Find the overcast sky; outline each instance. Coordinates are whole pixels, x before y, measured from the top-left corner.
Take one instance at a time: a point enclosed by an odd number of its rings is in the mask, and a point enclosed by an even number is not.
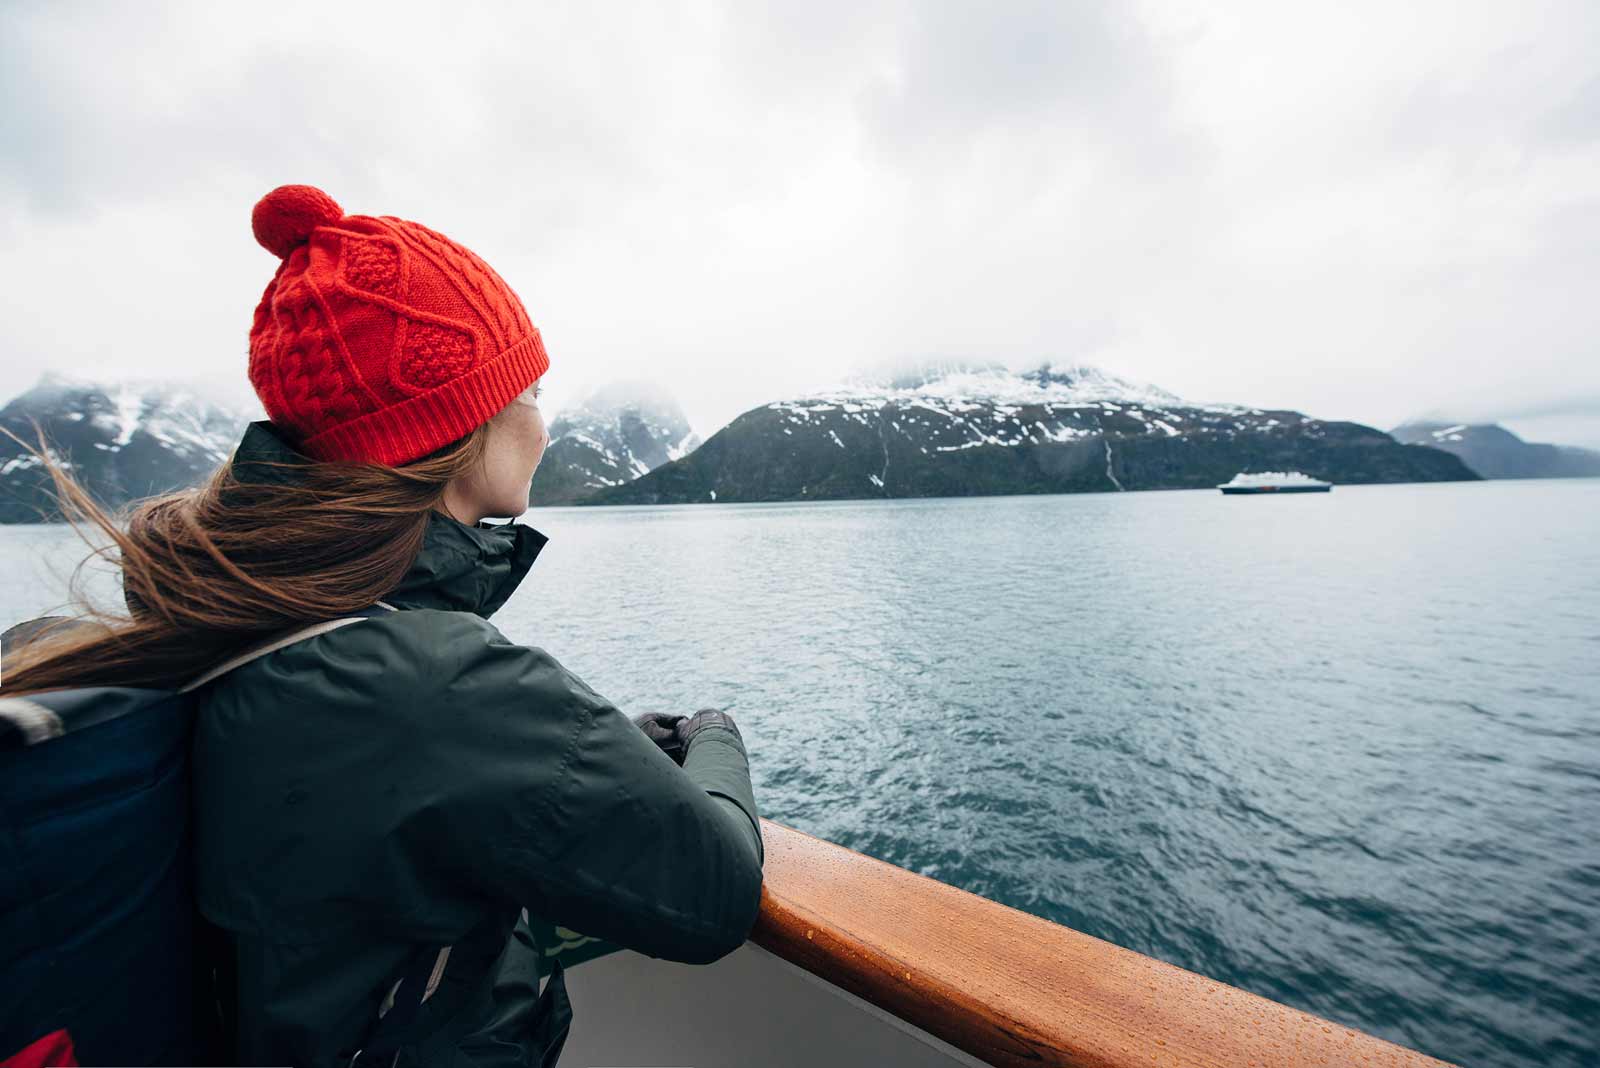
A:
[[[243,388],[250,315],[276,264],[250,237],[250,206],[278,183],[318,184],[350,211],[423,221],[482,254],[520,294],[552,353],[551,408],[615,377],[664,379],[703,433],[758,403],[829,385],[859,367],[916,358],[1091,362],[1194,398],[1286,407],[1385,426],[1418,414],[1503,421],[1534,438],[1600,445],[1600,3],[1322,2],[951,4],[455,4],[425,19],[395,14],[405,5],[275,4],[85,4],[9,2],[0,9],[0,398],[22,390],[43,370],[192,378]]]

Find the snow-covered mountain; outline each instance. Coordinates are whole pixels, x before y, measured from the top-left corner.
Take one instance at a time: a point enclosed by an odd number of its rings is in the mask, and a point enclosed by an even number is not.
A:
[[[1403,424],[1390,431],[1397,440],[1440,448],[1461,457],[1474,471],[1486,478],[1600,477],[1600,452],[1576,447],[1526,442],[1510,431],[1496,424],[1470,424],[1421,421]]]
[[[1433,448],[1403,445],[1371,426],[1313,419],[1295,411],[1188,402],[1163,389],[1116,376],[1095,367],[1047,364],[1019,372],[996,365],[946,365],[770,404],[744,413],[692,454],[625,485],[595,493],[591,503],[646,503],[940,496],[1210,487],[1246,470],[1297,470],[1340,483],[1451,480],[1477,477],[1457,458]]]
[[[210,400],[183,386],[157,382],[98,382],[51,373],[0,409],[0,426],[36,446],[35,420],[53,452],[104,506],[116,507],[138,498],[197,483],[231,453],[251,415]],[[10,437],[0,434],[0,522],[33,522],[57,518],[50,481],[39,460]]]
[[[692,431],[679,405],[663,387],[650,383],[627,381],[604,386],[571,409],[560,413],[550,426],[551,442],[536,473],[530,497],[534,505],[572,504],[599,490],[625,484],[666,463],[680,459],[698,447],[701,441]]]
[[[1106,402],[1169,407],[1197,407],[1170,392],[1153,385],[1114,375],[1096,366],[1080,364],[1065,365],[1046,362],[1020,372],[1001,363],[938,362],[879,376],[853,380],[844,387],[811,395],[806,399],[852,398],[861,403],[872,402],[891,403],[916,398],[946,400],[964,404],[987,403],[1024,405],[1051,404],[1066,406]]]

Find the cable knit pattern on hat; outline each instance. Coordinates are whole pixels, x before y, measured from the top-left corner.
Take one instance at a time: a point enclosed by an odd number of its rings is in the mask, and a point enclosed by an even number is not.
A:
[[[316,459],[396,465],[415,460],[463,436],[495,414],[547,370],[549,362],[540,337],[517,296],[496,272],[469,250],[423,225],[391,216],[346,215],[328,195],[310,186],[281,186],[256,203],[251,224],[259,243],[283,259],[255,311],[250,334],[249,377],[271,420],[293,437],[301,451]]]

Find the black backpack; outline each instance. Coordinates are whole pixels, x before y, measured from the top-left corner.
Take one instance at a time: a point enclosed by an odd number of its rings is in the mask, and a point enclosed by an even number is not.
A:
[[[304,628],[247,650],[177,690],[99,686],[0,698],[0,948],[0,1061],[57,1030],[68,1032],[80,1062],[138,1065],[227,1063],[232,1057],[231,975],[220,974],[231,954],[226,937],[198,917],[192,883],[189,767],[191,732],[199,687],[253,660],[297,641],[394,610],[381,605]],[[380,1046],[421,996],[422,981],[401,979],[400,1009],[373,1034]],[[12,627],[0,643],[0,671],[4,653],[62,621],[49,617]],[[447,954],[434,947],[418,956],[430,974]]]

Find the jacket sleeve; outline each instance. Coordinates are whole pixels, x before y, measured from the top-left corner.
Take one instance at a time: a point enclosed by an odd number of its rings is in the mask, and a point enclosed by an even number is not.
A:
[[[485,622],[468,620],[437,629],[425,652],[416,649],[402,691],[418,736],[403,764],[415,767],[420,790],[403,789],[398,831],[416,865],[441,865],[486,897],[507,900],[553,922],[652,956],[695,964],[714,961],[744,943],[759,910],[764,850],[746,753],[734,731],[709,726],[695,736],[681,768],[644,735],[630,719],[542,650],[511,643]],[[415,626],[440,613],[410,611],[403,623]]]

